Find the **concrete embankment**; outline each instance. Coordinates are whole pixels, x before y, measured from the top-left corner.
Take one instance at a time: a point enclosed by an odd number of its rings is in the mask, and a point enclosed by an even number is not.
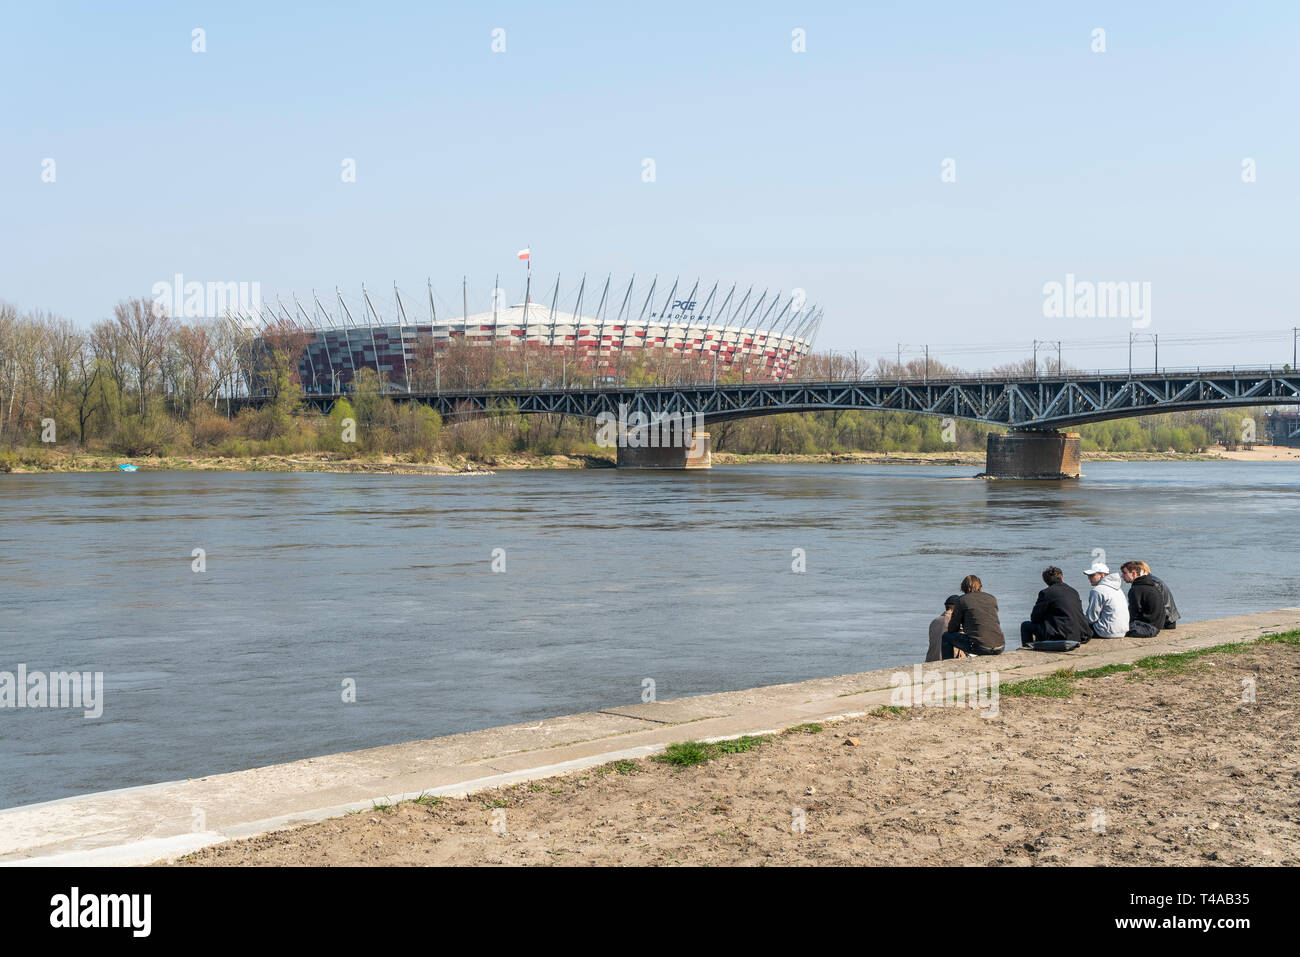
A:
[[[712,740],[778,731],[796,725],[864,714],[891,701],[900,671],[909,685],[916,678],[911,665],[743,691],[608,708],[600,711],[194,779],[88,795],[0,811],[0,864],[137,864],[172,859],[205,846],[303,824],[422,795],[458,797],[484,789],[580,770],[620,759],[646,757],[679,740]],[[1095,641],[1070,654],[1046,654],[1014,650],[999,657],[927,664],[921,672],[997,671],[1004,682],[1050,673],[1063,666],[1090,668],[1133,661],[1144,656],[1243,641],[1300,627],[1300,608],[1285,609],[1188,624],[1154,639]]]

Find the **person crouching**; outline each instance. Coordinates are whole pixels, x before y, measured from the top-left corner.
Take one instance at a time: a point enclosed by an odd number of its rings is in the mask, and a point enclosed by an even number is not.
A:
[[[960,588],[962,595],[954,605],[947,632],[941,636],[941,652],[943,661],[955,658],[955,650],[959,649],[971,655],[997,655],[1003,653],[1005,641],[1000,623],[996,598],[990,594],[983,592],[981,579],[974,575],[968,575],[962,580]]]
[[[1076,590],[1064,582],[1062,570],[1055,566],[1050,566],[1042,572],[1042,580],[1047,587],[1040,591],[1029,620],[1021,624],[1021,638],[1022,646],[1038,641],[1067,641],[1088,642],[1094,635],[1084,615],[1081,599]]]
[[[1091,588],[1084,613],[1094,636],[1098,638],[1125,638],[1130,626],[1129,608],[1121,586],[1121,575],[1117,572],[1111,572],[1106,564],[1098,561],[1083,571],[1090,583]]]

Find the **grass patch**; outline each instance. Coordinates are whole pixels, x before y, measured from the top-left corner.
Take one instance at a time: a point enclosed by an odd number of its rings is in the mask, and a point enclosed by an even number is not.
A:
[[[488,809],[499,808],[505,808],[509,806],[508,800],[503,798],[490,798],[482,801],[483,806]]]
[[[747,735],[735,739],[709,743],[697,741],[688,741],[671,744],[660,754],[652,756],[651,760],[672,766],[685,767],[702,764],[721,756],[742,753],[753,750],[768,740],[770,736],[751,736]]]
[[[1182,671],[1199,659],[1210,655],[1238,653],[1257,644],[1253,642],[1230,643],[1176,653],[1169,653],[1149,656],[1136,660],[1134,664],[1136,668],[1166,673],[1170,673]]]
[[[714,743],[709,746],[717,749],[717,754],[733,754],[744,753],[755,749],[770,739],[769,735],[755,736],[744,735],[738,738]]]
[[[431,795],[422,794],[413,801],[419,805],[434,807],[441,806],[444,802],[443,798]]]
[[[1134,666],[1130,664],[1112,664],[1096,668],[1083,670],[1075,672],[1077,677],[1103,677],[1116,673],[1133,672]]]
[[[821,733],[824,729],[820,724],[814,723],[805,723],[785,729],[784,734],[814,734]]]
[[[641,773],[645,771],[638,761],[627,759],[620,759],[595,768],[595,773],[600,776],[612,774],[627,775]]]
[[[1078,676],[1072,669],[1062,668],[1045,677],[1029,679],[1000,686],[998,690],[1000,697],[1038,696],[1063,698],[1072,696],[1073,682]]]
[[[882,717],[901,716],[911,710],[907,707],[890,705],[882,705],[867,713],[869,716]]]
[[[1189,669],[1200,659],[1213,655],[1236,654],[1256,646],[1274,644],[1300,645],[1300,629],[1283,633],[1268,634],[1252,641],[1228,643],[1182,652],[1151,655],[1138,659],[1132,664],[1115,664],[1079,671],[1067,668],[1060,669],[1048,676],[1001,685],[998,695],[1009,697],[1036,696],[1064,698],[1072,695],[1075,681],[1084,678],[1096,678],[1118,673],[1130,673],[1130,679],[1142,678],[1149,674],[1156,676],[1179,673]]]
[[[1300,630],[1295,630],[1283,633],[1266,634],[1257,640],[1256,644],[1277,644],[1300,645]]]

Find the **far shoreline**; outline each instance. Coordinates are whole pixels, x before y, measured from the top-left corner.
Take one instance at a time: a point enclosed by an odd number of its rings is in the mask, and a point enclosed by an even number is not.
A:
[[[231,457],[211,455],[119,456],[107,452],[31,449],[15,450],[17,460],[9,470],[12,474],[88,473],[116,470],[119,464],[132,464],[142,471],[200,471],[365,474],[415,474],[438,475],[486,474],[504,471],[595,469],[615,468],[614,454],[543,454],[520,452],[474,458],[453,454],[420,460],[404,455],[380,455],[349,457],[328,453],[304,453]],[[955,452],[867,452],[791,454],[713,452],[714,466],[755,465],[861,465],[954,466],[983,467],[985,459],[984,451],[971,450]],[[1258,446],[1250,450],[1229,451],[1218,448],[1200,453],[1084,451],[1081,457],[1084,462],[1267,462],[1300,461],[1300,447]]]

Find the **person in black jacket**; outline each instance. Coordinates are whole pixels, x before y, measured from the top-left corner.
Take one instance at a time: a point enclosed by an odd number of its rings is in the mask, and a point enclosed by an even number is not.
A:
[[[1130,586],[1128,598],[1131,630],[1140,634],[1144,631],[1136,626],[1140,621],[1156,631],[1175,628],[1179,615],[1171,593],[1164,582],[1152,574],[1147,563],[1140,561],[1132,561],[1121,564],[1121,576]]]
[[[1084,614],[1081,600],[1077,591],[1063,581],[1063,572],[1059,567],[1051,566],[1043,571],[1042,578],[1047,587],[1040,591],[1029,620],[1021,623],[1021,638],[1022,646],[1038,640],[1071,640],[1081,642],[1088,642],[1094,634]]]
[[[995,597],[983,591],[981,579],[971,573],[963,579],[960,586],[962,595],[954,605],[948,626],[951,630],[941,635],[941,659],[948,660],[954,658],[958,649],[969,655],[998,655],[1003,652],[1005,641],[1001,628],[997,602]]]

